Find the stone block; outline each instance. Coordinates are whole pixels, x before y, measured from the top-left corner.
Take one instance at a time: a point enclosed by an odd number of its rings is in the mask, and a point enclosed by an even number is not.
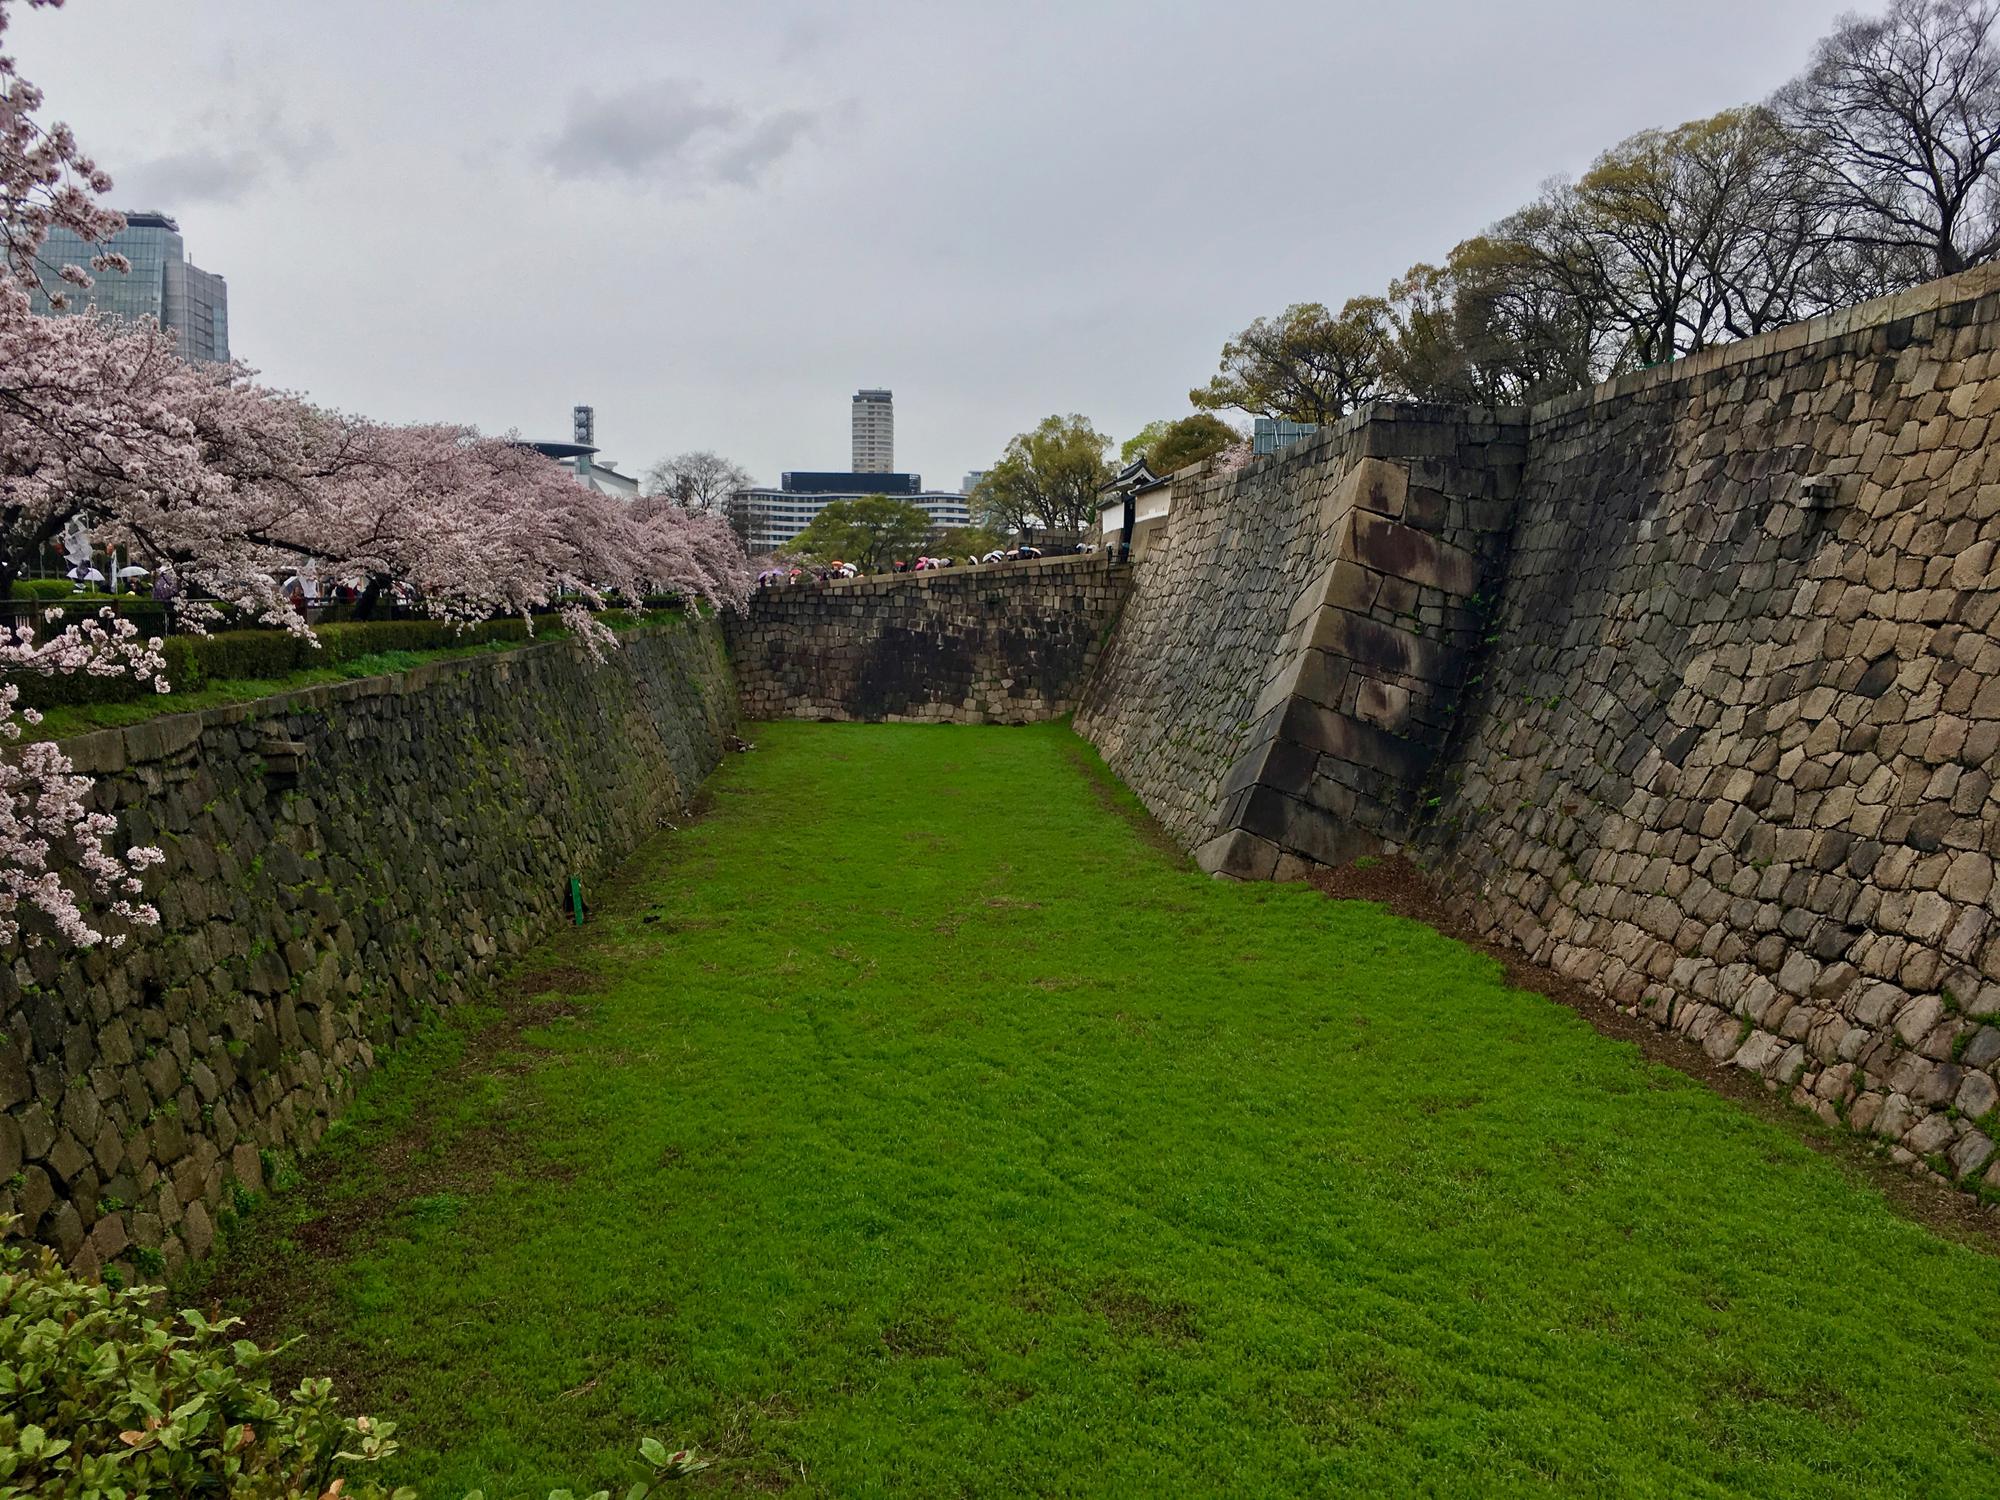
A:
[[[1281,851],[1274,843],[1242,829],[1230,829],[1208,841],[1195,851],[1197,867],[1212,875],[1243,880],[1268,880],[1275,873]]]
[[[1461,597],[1469,596],[1478,591],[1480,576],[1479,562],[1473,555],[1424,532],[1363,511],[1355,516],[1351,544],[1356,560],[1376,571]]]
[[[1379,839],[1322,808],[1267,788],[1260,788],[1251,794],[1242,817],[1241,830],[1271,844],[1274,850],[1295,854],[1320,864],[1340,864],[1379,847]],[[1269,871],[1255,878],[1269,878]]]
[[[1355,715],[1365,722],[1394,733],[1406,731],[1411,719],[1411,694],[1407,688],[1365,677],[1360,683],[1355,708]]]
[[[1292,696],[1331,709],[1338,708],[1348,687],[1352,670],[1351,662],[1321,650],[1308,649],[1301,652],[1295,676],[1292,681]]]
[[[1460,660],[1460,654],[1439,642],[1416,635],[1410,631],[1343,610],[1330,608],[1320,611],[1307,642],[1312,648],[1343,657],[1373,675],[1401,675],[1439,684],[1454,679]]]
[[[1422,745],[1301,699],[1291,703],[1277,730],[1281,738],[1351,764],[1381,772],[1398,785],[1413,789],[1429,765],[1429,755]]]

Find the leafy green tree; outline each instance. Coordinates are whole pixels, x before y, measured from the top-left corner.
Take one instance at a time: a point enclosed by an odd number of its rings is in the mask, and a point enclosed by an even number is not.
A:
[[[1148,452],[1147,461],[1154,474],[1165,477],[1243,442],[1243,435],[1227,422],[1211,413],[1202,412],[1172,422]]]
[[[975,525],[947,529],[939,536],[934,544],[936,555],[961,560],[968,557],[976,557],[1004,544],[1005,538],[991,528]]]
[[[930,519],[919,506],[880,494],[852,500],[833,501],[820,511],[806,529],[793,539],[786,550],[816,563],[848,562],[867,572],[886,572],[893,561],[921,552],[931,533]]]
[[[1415,400],[1449,403],[1470,403],[1480,400],[1475,373],[1460,325],[1458,288],[1450,269],[1420,262],[1391,283],[1387,303],[1392,335],[1385,361],[1385,379],[1394,390]]]
[[[1469,359],[1495,395],[1488,399],[1532,401],[1587,385],[1610,371],[1619,340],[1594,259],[1572,230],[1568,215],[1547,195],[1455,249],[1448,265],[1456,287],[1459,329]]]
[[[1121,447],[1121,461],[1126,465],[1143,458],[1154,474],[1163,477],[1204,460],[1242,441],[1242,434],[1227,422],[1211,413],[1204,412],[1178,419],[1159,419],[1148,424]]]
[[[1501,405],[1531,402],[1582,387],[1597,378],[1599,349],[1605,338],[1597,302],[1578,293],[1536,257],[1530,246],[1496,233],[1462,242],[1442,266],[1419,263],[1391,284],[1388,302],[1394,337],[1386,362],[1386,377],[1393,390],[1412,399],[1444,403]]]
[[[1119,462],[1121,466],[1130,464],[1143,457],[1147,457],[1152,449],[1165,435],[1168,429],[1174,425],[1172,419],[1162,418],[1149,422],[1135,434],[1121,445]]]
[[[1673,359],[1721,340],[1759,332],[1884,288],[1863,257],[1841,248],[1834,237],[1826,165],[1769,109],[1730,109],[1668,129],[1642,130],[1603,153],[1576,183],[1558,181],[1485,237],[1488,268],[1503,271],[1515,287],[1557,296],[1572,354],[1579,338],[1589,349],[1592,378]]]
[[[1000,460],[989,470],[974,491],[971,505],[983,524],[1007,536],[1046,533],[1057,539],[1079,537],[1096,517],[1097,497],[1113,474],[1105,455],[1111,442],[1083,416],[1073,415],[1046,417],[1034,430],[1013,437]]]
[[[1386,304],[1378,297],[1350,298],[1337,316],[1320,303],[1295,303],[1274,319],[1259,318],[1223,346],[1220,371],[1207,385],[1190,391],[1190,400],[1197,408],[1212,411],[1235,408],[1261,416],[1325,424],[1381,393],[1391,337]]]

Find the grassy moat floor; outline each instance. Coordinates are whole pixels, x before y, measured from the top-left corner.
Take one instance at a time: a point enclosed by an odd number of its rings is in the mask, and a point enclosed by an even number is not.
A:
[[[348,1405],[396,1419],[409,1446],[390,1475],[430,1496],[624,1486],[641,1436],[697,1445],[717,1461],[695,1489],[842,1495],[1984,1495],[2000,1488],[2000,1262],[1896,1216],[1860,1176],[1776,1125],[1639,1056],[1430,929],[1302,887],[1213,883],[1148,835],[1131,802],[1067,729],[763,725],[712,780],[705,816],[650,843],[592,916],[525,965],[511,1006],[434,1025],[398,1052],[293,1188],[254,1212],[211,1279],[264,1338],[303,1333],[290,1367],[334,1375]]]

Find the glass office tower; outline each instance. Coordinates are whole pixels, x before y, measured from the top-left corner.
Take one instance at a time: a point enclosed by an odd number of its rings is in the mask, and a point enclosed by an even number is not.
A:
[[[30,294],[36,312],[52,313],[46,288],[69,292],[72,312],[92,305],[107,315],[134,320],[149,316],[175,335],[184,356],[192,360],[225,361],[229,358],[226,279],[202,270],[188,261],[177,223],[169,216],[153,212],[128,213],[126,228],[104,244],[90,244],[67,229],[53,229],[40,253],[42,284]],[[87,291],[65,286],[58,276],[63,265],[72,264],[88,269],[92,256],[109,252],[124,254],[131,262],[131,272],[91,272],[96,284]]]

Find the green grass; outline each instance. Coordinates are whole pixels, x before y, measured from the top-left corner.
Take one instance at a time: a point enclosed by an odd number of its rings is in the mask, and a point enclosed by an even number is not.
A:
[[[407,1042],[332,1138],[333,1186],[277,1200],[254,1216],[218,1277],[310,1338],[293,1356],[400,1421],[411,1446],[392,1476],[439,1495],[628,1483],[624,1458],[647,1433],[718,1455],[708,1486],[837,1495],[1991,1495],[2000,1479],[2000,1278],[1993,1260],[1894,1216],[1875,1192],[1788,1127],[1755,1117],[1503,980],[1495,963],[1370,905],[1329,902],[1305,887],[1211,883],[1141,835],[1090,753],[1060,725],[1018,730],[780,724],[717,773],[709,817],[655,841],[592,918],[542,956],[569,1003],[520,1036],[462,1017]]]
[[[566,638],[569,632],[552,619],[539,621],[532,640],[500,640],[420,650],[393,650],[354,657],[330,666],[291,673],[279,678],[216,679],[192,690],[171,692],[125,701],[51,706],[41,710],[42,722],[35,726],[23,725],[22,741],[59,739],[100,729],[127,726],[166,715],[192,712],[249,701],[309,687],[401,672],[426,662],[513,651]],[[608,613],[602,619],[614,632],[662,622],[661,616],[639,619]]]

